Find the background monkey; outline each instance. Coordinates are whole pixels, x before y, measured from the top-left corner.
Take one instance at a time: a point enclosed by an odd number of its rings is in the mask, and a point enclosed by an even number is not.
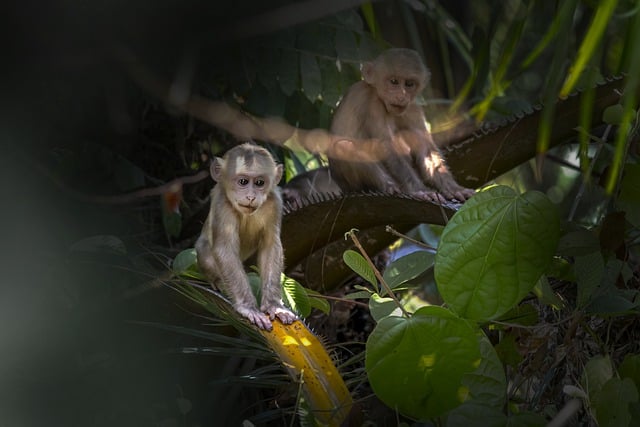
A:
[[[407,49],[388,49],[372,62],[364,64],[362,72],[364,79],[351,86],[336,111],[331,126],[331,133],[347,138],[336,141],[333,145],[334,156],[329,155],[331,175],[343,191],[367,190],[408,193],[432,201],[443,202],[444,198],[465,201],[474,194],[474,190],[464,188],[457,183],[449,171],[440,152],[427,129],[423,110],[415,101],[416,96],[422,91],[429,77],[428,72],[417,52]],[[383,151],[375,155],[383,160],[377,162],[363,162],[336,160],[348,158],[345,153],[374,149]],[[356,141],[377,139],[379,143],[375,146],[362,144]]]
[[[217,183],[211,192],[211,203],[209,213],[195,246],[200,267],[212,285],[220,287],[231,299],[234,307],[240,314],[259,327],[268,330],[272,328],[271,320],[277,317],[285,324],[293,323],[297,316],[282,305],[281,274],[283,270],[283,251],[280,238],[282,211],[282,201],[277,185],[283,173],[282,165],[276,165],[268,150],[253,144],[246,143],[230,149],[223,158],[215,157],[211,165],[211,176]],[[255,254],[261,277],[261,302],[259,310],[242,263]]]

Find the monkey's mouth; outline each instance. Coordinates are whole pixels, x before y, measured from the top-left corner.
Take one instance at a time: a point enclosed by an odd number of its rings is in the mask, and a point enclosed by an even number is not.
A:
[[[407,105],[399,104],[388,104],[388,112],[394,114],[399,115],[403,113],[404,113],[407,108]]]
[[[249,205],[239,204],[238,205],[238,206],[243,213],[247,213],[249,214],[254,213],[257,209],[257,207]]]

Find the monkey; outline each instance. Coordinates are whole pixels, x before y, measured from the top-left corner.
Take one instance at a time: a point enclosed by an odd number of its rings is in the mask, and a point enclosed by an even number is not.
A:
[[[297,316],[282,304],[281,274],[283,270],[284,258],[280,237],[282,214],[282,202],[278,183],[282,177],[283,165],[276,164],[270,153],[264,148],[251,143],[244,143],[229,150],[222,158],[215,156],[210,167],[210,173],[216,184],[211,191],[211,199],[209,213],[195,246],[198,264],[208,281],[229,296],[236,311],[261,329],[272,330],[272,322],[276,317],[285,324],[291,324]],[[259,310],[244,269],[244,262],[256,255],[261,281],[261,301]]]
[[[313,197],[319,194],[340,194],[341,190],[332,178],[328,167],[321,167],[297,175],[282,187],[282,195],[284,203],[288,203],[293,205],[302,203],[303,198],[313,199]]]
[[[362,70],[363,80],[352,85],[344,96],[334,114],[331,125],[331,133],[344,137],[334,142],[329,155],[329,167],[333,178],[343,191],[358,191],[365,190],[395,193],[407,193],[434,202],[445,202],[447,198],[464,202],[476,192],[461,186],[456,182],[426,126],[424,111],[416,102],[416,97],[424,88],[430,75],[417,52],[409,49],[393,48],[384,52],[371,62],[364,63]],[[350,161],[347,153],[359,150],[381,150],[382,154],[376,154],[383,160],[376,162]],[[376,146],[366,145],[359,141],[373,139],[379,142]]]

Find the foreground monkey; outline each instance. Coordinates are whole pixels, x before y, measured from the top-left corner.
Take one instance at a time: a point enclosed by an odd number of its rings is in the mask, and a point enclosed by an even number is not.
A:
[[[371,190],[395,193],[408,193],[434,202],[445,202],[444,198],[465,201],[474,194],[474,190],[460,186],[449,171],[441,154],[427,129],[423,110],[415,101],[416,96],[422,91],[428,79],[428,72],[421,59],[415,51],[407,49],[388,49],[372,62],[364,64],[362,72],[365,79],[351,86],[338,107],[332,121],[331,132],[346,138],[334,143],[333,148],[335,155],[330,157],[329,165],[332,176],[343,191]],[[374,150],[383,150],[380,162],[361,162],[344,160],[351,151]],[[356,141],[378,139],[380,143],[374,148]]]
[[[283,251],[280,238],[282,210],[282,201],[277,185],[282,175],[282,165],[276,165],[267,149],[248,143],[230,149],[223,158],[216,157],[211,166],[211,176],[217,183],[211,192],[211,203],[208,216],[195,246],[199,266],[211,284],[220,288],[230,297],[237,312],[262,329],[272,330],[271,320],[276,317],[286,324],[292,323],[297,317],[282,304],[281,274],[283,270]],[[259,310],[242,263],[256,254],[261,280],[261,302]]]

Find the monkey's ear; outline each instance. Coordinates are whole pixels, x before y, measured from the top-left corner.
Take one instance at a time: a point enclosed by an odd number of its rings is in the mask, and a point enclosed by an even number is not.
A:
[[[274,185],[277,185],[281,179],[283,174],[283,165],[281,164],[277,164],[276,167],[274,179]]]
[[[364,79],[366,83],[370,84],[374,84],[375,82],[375,64],[371,62],[365,62],[363,65],[362,70],[362,74]]]
[[[224,159],[219,157],[214,157],[213,161],[211,162],[210,169],[210,174],[214,181],[218,182],[222,179],[222,174],[225,163]]]

